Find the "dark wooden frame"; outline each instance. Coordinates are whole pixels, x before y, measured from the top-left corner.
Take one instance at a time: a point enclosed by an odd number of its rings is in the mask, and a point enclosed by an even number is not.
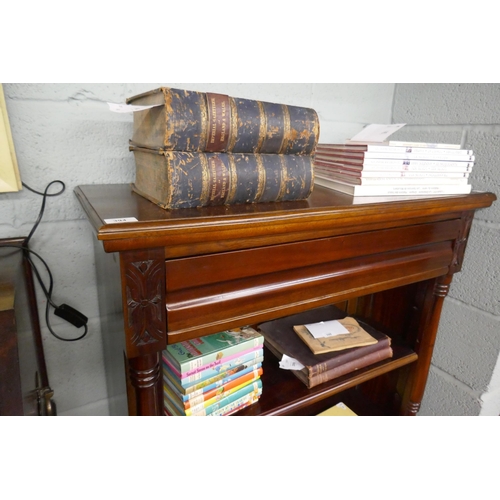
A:
[[[277,368],[277,360],[266,351],[263,378],[264,391],[260,401],[238,414],[243,415],[284,415],[315,414],[341,398],[361,414],[416,415],[423,396],[443,303],[454,273],[460,270],[475,210],[490,206],[497,197],[491,193],[413,199],[359,200],[317,186],[308,201],[166,211],[133,193],[129,185],[78,186],[75,192],[96,234],[96,256],[108,368],[108,384],[118,396],[121,378],[127,391],[129,415],[162,415],[161,351],[170,343],[209,334],[230,327],[258,323],[335,302],[392,336],[395,357],[309,390],[291,374]],[[105,223],[123,217],[134,218],[135,222]]]

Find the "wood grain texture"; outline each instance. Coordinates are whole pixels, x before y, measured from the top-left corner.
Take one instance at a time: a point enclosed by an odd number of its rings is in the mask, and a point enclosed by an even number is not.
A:
[[[309,390],[293,376],[275,368],[263,368],[264,391],[259,402],[240,412],[247,415],[310,414],[345,393],[369,414],[414,415],[418,410],[425,386],[443,302],[454,274],[460,269],[474,212],[491,205],[497,197],[491,193],[474,193],[458,196],[354,202],[352,198],[324,189],[315,189],[306,201],[179,210],[174,213],[163,210],[134,193],[128,185],[80,186],[75,192],[94,229],[99,252],[120,253],[122,295],[130,414],[160,414],[161,378],[156,378],[160,368],[159,355],[165,344],[213,333],[222,329],[267,321],[328,304],[342,303],[342,307],[391,337],[395,356]],[[135,217],[136,222],[107,224],[104,219]],[[264,363],[277,363],[270,353]]]

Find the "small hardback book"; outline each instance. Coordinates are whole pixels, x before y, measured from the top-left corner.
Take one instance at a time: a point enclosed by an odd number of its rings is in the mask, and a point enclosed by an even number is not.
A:
[[[163,371],[164,377],[167,377],[176,390],[176,391],[183,400],[189,399],[190,395],[198,395],[203,393],[207,387],[213,388],[218,384],[224,383],[237,377],[248,373],[254,370],[259,369],[262,365],[262,361],[257,361],[253,360],[248,362],[238,365],[227,370],[222,371],[213,376],[202,377],[187,383],[183,386],[179,377],[178,377],[173,373],[165,362],[163,362]]]
[[[240,384],[226,389],[215,394],[211,397],[202,401],[193,402],[193,403],[184,404],[185,411],[188,416],[196,414],[198,412],[205,412],[207,408],[232,395],[246,388],[250,385],[256,382],[260,377],[255,378],[257,379],[242,380]]]
[[[312,154],[318,142],[320,125],[318,115],[315,110],[305,107],[232,97],[221,94],[161,87],[126,99],[127,104],[155,107],[135,112],[131,144],[147,148],[195,152],[222,152],[278,154]]]
[[[136,177],[131,189],[143,197],[165,209],[177,209],[215,206],[304,200],[308,198],[314,187],[314,170],[312,156],[265,154],[193,153],[174,151],[160,151],[132,146],[136,167]]]
[[[233,392],[239,388],[258,379],[263,374],[263,369],[260,368],[245,375],[242,375],[234,379],[209,390],[199,395],[183,401],[186,409],[195,407],[200,404],[210,404],[215,401],[215,397],[219,399],[228,394],[232,391]]]
[[[312,335],[307,325],[294,325],[293,328],[296,333],[314,354],[319,354],[347,349],[349,348],[376,344],[377,340],[359,325],[359,323],[353,317],[345,317],[347,318],[337,320],[344,328],[348,330],[348,333],[331,336],[316,338]]]

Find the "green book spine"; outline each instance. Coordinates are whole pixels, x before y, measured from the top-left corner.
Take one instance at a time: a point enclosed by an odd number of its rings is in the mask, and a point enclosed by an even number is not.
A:
[[[211,363],[216,362],[234,354],[241,353],[254,348],[262,347],[264,339],[262,335],[252,328],[248,327],[245,328],[225,331],[186,341],[170,344],[163,352],[163,356],[167,362],[173,366],[174,370],[182,374],[193,372],[204,367],[208,367]]]

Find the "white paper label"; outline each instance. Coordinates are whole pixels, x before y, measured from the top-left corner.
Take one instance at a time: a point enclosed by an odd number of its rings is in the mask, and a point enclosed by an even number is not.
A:
[[[314,338],[326,338],[349,333],[348,329],[345,328],[339,321],[335,320],[320,322],[311,324],[304,325]]]
[[[362,129],[358,134],[351,138],[351,141],[364,142],[384,142],[387,138],[398,130],[405,126],[405,124],[371,124]]]
[[[111,103],[107,103],[112,112],[121,113],[132,113],[136,111],[140,111],[160,106],[164,105],[162,104],[151,105],[145,106],[132,105],[122,104]]]
[[[126,217],[126,218],[106,219],[104,219],[104,222],[107,224],[126,223],[129,222],[138,222],[138,220],[134,217]]]

